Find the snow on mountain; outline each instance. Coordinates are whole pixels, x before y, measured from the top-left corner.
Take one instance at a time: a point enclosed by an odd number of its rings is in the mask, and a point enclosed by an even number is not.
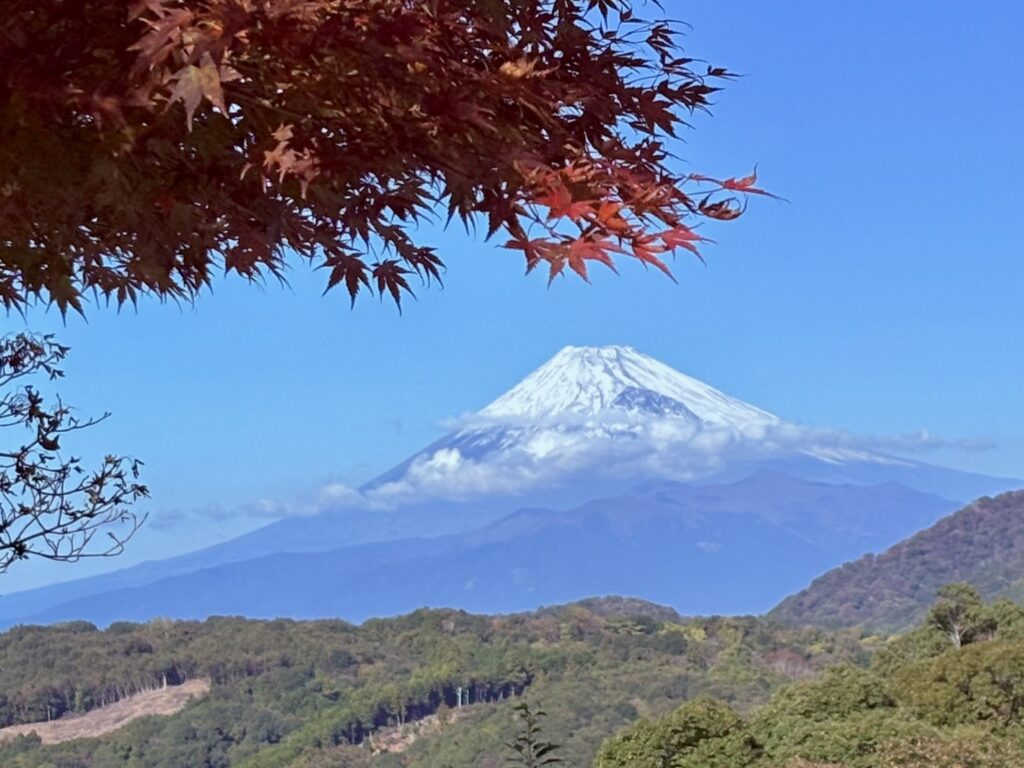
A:
[[[332,485],[321,488],[312,509],[208,549],[110,574],[6,597],[0,603],[0,626],[29,617],[106,619],[175,615],[174,600],[184,604],[180,616],[248,612],[254,615],[359,615],[360,607],[344,600],[370,600],[374,613],[400,612],[422,604],[474,607],[467,600],[482,600],[489,610],[516,610],[566,599],[557,589],[579,590],[576,595],[626,593],[655,597],[667,588],[691,610],[720,611],[739,595],[751,596],[750,584],[729,582],[731,574],[768,573],[758,584],[766,606],[822,569],[898,539],[936,517],[936,496],[963,501],[1021,486],[1023,481],[988,477],[881,455],[854,437],[803,428],[725,394],[628,347],[567,347],[513,388],[440,440],[360,489]],[[500,528],[519,531],[506,542],[481,541],[475,530],[524,509]],[[481,576],[478,588],[470,593],[452,561]],[[907,488],[934,496],[921,505]],[[196,594],[214,601],[200,607]]]
[[[701,481],[716,477],[741,477],[759,467],[780,465],[799,476],[838,482],[871,483],[896,480],[925,491],[940,491],[955,499],[967,498],[972,491],[989,487],[985,478],[955,477],[949,471],[879,452],[866,440],[834,431],[803,427],[724,393],[628,346],[567,347],[483,409],[462,419],[455,430],[359,490],[363,502],[388,508],[430,500],[517,499],[519,503],[552,504],[551,493],[574,491],[558,501],[576,503],[597,493],[614,494],[646,480]]]
[[[624,478],[659,477],[681,480],[709,474],[720,464],[724,454],[743,446],[765,443],[768,435],[787,427],[777,416],[737,399],[627,346],[583,347],[569,346],[482,410],[463,419],[458,429],[362,489],[377,501],[390,505],[406,503],[416,497],[463,499],[497,493],[513,494],[586,476],[588,484],[615,477],[619,488]]]
[[[596,416],[614,407],[633,411],[642,402],[642,410],[668,416],[692,416],[709,425],[743,429],[752,425],[762,426],[780,423],[778,417],[751,405],[731,397],[628,346],[582,347],[567,346],[546,363],[481,411],[479,415],[488,420],[514,422],[526,420],[539,421],[563,419],[569,416],[581,417]]]

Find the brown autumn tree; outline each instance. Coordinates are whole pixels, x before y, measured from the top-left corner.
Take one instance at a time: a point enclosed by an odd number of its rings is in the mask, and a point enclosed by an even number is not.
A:
[[[141,294],[190,299],[220,271],[255,279],[282,275],[289,254],[324,269],[328,288],[341,284],[353,299],[364,288],[401,299],[412,275],[439,280],[442,260],[417,239],[419,221],[433,214],[479,223],[525,257],[526,269],[545,268],[552,279],[568,268],[586,279],[591,261],[613,269],[616,257],[634,258],[669,273],[664,257],[683,248],[697,255],[700,219],[733,219],[742,212],[744,194],[761,194],[754,176],[719,180],[672,171],[667,141],[695,110],[702,110],[728,71],[698,63],[681,52],[676,24],[638,19],[625,0],[8,0],[0,30],[0,301],[10,310],[38,301],[80,311],[87,295],[133,304]]]
[[[95,470],[86,470],[78,458],[64,455],[62,441],[71,433],[93,426],[105,417],[80,419],[71,408],[58,398],[48,401],[31,382],[34,376],[52,380],[63,376],[59,366],[69,350],[48,336],[17,335],[0,338],[0,428],[5,436],[13,436],[14,447],[0,449],[0,575],[14,563],[31,557],[72,563],[83,558],[119,554],[142,520],[130,509],[132,503],[149,495],[146,487],[138,482],[139,462],[127,458],[107,455]]]

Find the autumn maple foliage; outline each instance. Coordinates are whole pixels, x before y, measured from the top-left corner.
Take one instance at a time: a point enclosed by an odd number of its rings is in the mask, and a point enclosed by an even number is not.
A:
[[[684,57],[672,22],[639,20],[623,0],[11,0],[0,30],[0,300],[10,310],[38,300],[81,310],[84,295],[132,303],[143,293],[190,299],[221,270],[254,279],[282,274],[292,253],[326,270],[327,287],[343,285],[352,297],[366,288],[400,299],[414,273],[427,280],[438,279],[443,265],[434,250],[417,241],[419,221],[432,215],[485,223],[489,235],[503,231],[507,248],[522,252],[528,269],[545,267],[553,279],[568,267],[586,279],[589,261],[613,268],[615,257],[634,258],[668,272],[664,256],[682,249],[698,253],[700,218],[735,219],[744,205],[731,194],[761,193],[754,177],[719,180],[672,172],[665,142],[694,110],[702,109],[727,72]]]

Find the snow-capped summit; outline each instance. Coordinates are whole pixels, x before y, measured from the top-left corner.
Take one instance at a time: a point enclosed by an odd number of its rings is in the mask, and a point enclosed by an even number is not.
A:
[[[772,414],[726,394],[627,346],[578,347],[568,346],[485,408],[462,419],[460,427],[362,488],[361,492],[393,497],[402,494],[455,495],[487,492],[499,485],[503,491],[563,483],[570,477],[588,477],[591,484],[596,476],[689,478],[705,474],[720,464],[725,453],[763,442],[784,421]]]
[[[756,425],[779,424],[779,418],[754,406],[731,397],[628,346],[581,347],[567,346],[546,363],[481,411],[480,416],[492,421],[555,420],[567,417],[591,417],[614,408],[670,417],[693,419],[710,426],[744,428]]]
[[[898,478],[913,486],[913,479],[929,472],[926,465],[884,455],[844,434],[800,426],[726,394],[628,346],[577,347],[568,346],[478,413],[465,417],[453,431],[358,490],[374,503],[397,505],[428,499],[491,499],[490,504],[514,498],[540,504],[576,503],[597,493],[615,495],[639,482],[689,482],[744,475],[755,467],[778,466],[804,477],[858,483]],[[921,483],[918,487],[930,490],[936,486]],[[968,479],[970,488],[984,487]]]

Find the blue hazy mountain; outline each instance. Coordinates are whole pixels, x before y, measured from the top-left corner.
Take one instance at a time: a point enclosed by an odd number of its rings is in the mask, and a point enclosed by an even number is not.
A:
[[[723,524],[745,518],[753,528],[715,529],[712,512],[692,535],[725,553],[743,551],[742,540],[770,519],[769,510],[787,508],[787,529],[761,531],[765,536],[784,535],[794,548],[803,528],[816,531],[817,543],[805,556],[828,567],[872,549],[884,548],[972,498],[1019,487],[1016,481],[973,474],[877,453],[830,433],[802,428],[677,371],[629,347],[568,347],[481,411],[464,420],[452,432],[367,484],[325,504],[318,515],[283,519],[235,539],[199,551],[106,574],[5,596],[0,601],[0,621],[8,622],[93,596],[133,589],[175,578],[198,579],[198,574],[267,557],[288,560],[298,580],[320,558],[290,556],[323,552],[326,563],[338,557],[413,555],[436,547],[463,547],[467,539],[525,509],[543,510],[531,514],[556,521],[562,510],[586,509],[595,498],[616,507],[620,525],[636,508],[649,508],[658,493],[681,494],[691,506],[704,490],[759,476],[757,493],[745,500],[742,510],[725,505],[719,509]],[[947,499],[943,506],[913,502],[905,515],[883,502],[884,492],[855,506],[822,497],[813,505],[793,506],[786,492],[766,481],[771,475],[835,486],[876,486],[912,496]],[[692,544],[670,518],[658,518],[666,527],[663,538],[684,550]],[[608,592],[624,592],[631,583],[613,568],[607,570]],[[824,540],[847,537],[851,530],[859,531],[840,554]],[[550,529],[562,537],[585,532],[586,526]],[[346,565],[333,578],[357,578],[352,566]],[[498,606],[481,603],[470,608],[493,612]],[[220,600],[226,613],[245,612]],[[441,605],[443,589],[435,597],[424,601]],[[410,540],[437,539],[430,546]],[[370,579],[372,566],[357,576]],[[546,549],[532,541],[537,554]],[[909,519],[916,527],[900,527]]]
[[[569,510],[524,509],[475,531],[441,537],[400,539],[315,552],[272,554],[161,578],[144,585],[117,588],[29,611],[15,618],[29,623],[84,619],[103,624],[119,619],[144,620],[155,617],[200,618],[210,615],[239,614],[254,617],[341,617],[356,621],[375,615],[399,614],[424,605],[495,611],[515,611],[602,594],[639,595],[688,613],[746,613],[763,611],[829,567],[916,531],[957,507],[954,502],[892,483],[873,486],[835,485],[808,481],[765,470],[736,483],[697,485],[662,483],[638,495],[594,500]]]

